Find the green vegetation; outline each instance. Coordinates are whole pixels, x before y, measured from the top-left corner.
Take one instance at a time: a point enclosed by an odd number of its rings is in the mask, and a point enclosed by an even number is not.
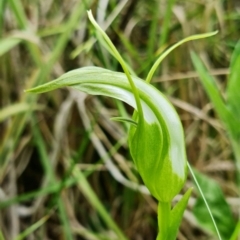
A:
[[[106,6],[104,1],[71,1],[61,2],[53,1],[46,4],[36,1],[2,0],[0,4],[1,13],[0,66],[1,89],[0,132],[1,136],[0,157],[0,239],[156,239],[221,239],[214,223],[208,212],[209,207],[223,239],[237,239],[240,229],[238,212],[239,208],[239,130],[239,65],[238,22],[240,17],[234,5],[224,1],[211,3],[200,2],[160,1],[111,1]],[[186,170],[186,155],[198,181],[196,189]],[[103,31],[90,15],[94,28],[87,20],[87,9],[94,9],[94,14]],[[24,93],[23,89],[39,92],[46,92],[65,86],[71,87],[40,95]],[[219,34],[209,38],[204,38],[214,34],[198,34],[219,29]],[[165,94],[177,108],[180,118],[169,102],[158,90]],[[178,46],[185,42],[201,38],[205,39],[188,43],[173,51]],[[109,96],[117,100],[97,96],[89,98],[87,94]],[[213,105],[210,105],[204,91],[208,94]],[[135,108],[134,113],[128,104]],[[149,84],[152,79],[153,87]]]

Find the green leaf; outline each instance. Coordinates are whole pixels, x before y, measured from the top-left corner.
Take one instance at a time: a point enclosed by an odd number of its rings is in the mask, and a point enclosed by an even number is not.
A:
[[[240,131],[239,130],[239,122],[228,108],[223,99],[218,88],[214,79],[208,72],[198,56],[193,52],[191,52],[191,56],[193,64],[199,75],[202,84],[210,99],[213,104],[213,105],[219,116],[233,137],[236,133],[236,130]]]
[[[230,207],[226,201],[221,189],[217,183],[213,180],[195,171],[194,173],[202,190],[210,208],[213,216],[218,227],[218,229],[223,239],[228,240],[234,230],[236,223],[233,217]],[[200,225],[209,232],[217,236],[216,232],[215,227],[210,217],[202,197],[199,197],[194,207],[193,212]]]
[[[25,41],[30,42],[34,44],[38,44],[39,40],[36,36],[26,31],[18,31],[12,36],[7,37],[2,39],[0,39],[0,56],[4,55],[6,53],[19,44],[23,41]]]
[[[131,119],[123,117],[113,117],[111,118],[110,119],[110,120],[122,122],[130,124],[136,127],[137,127],[137,122],[136,122]]]
[[[186,158],[183,129],[177,113],[169,102],[155,87],[132,75],[131,77],[138,91],[143,112],[143,118],[138,119],[138,111],[133,115],[133,121],[138,122],[137,128],[131,125],[129,135],[129,145],[131,154],[135,164],[144,182],[154,197],[163,202],[170,202],[177,193],[181,190],[186,178]],[[125,74],[96,67],[85,67],[64,74],[56,80],[29,90],[26,92],[33,92],[38,93],[50,91],[62,87],[68,86],[87,93],[95,95],[102,95],[115,98],[123,101],[130,105],[136,109],[136,102],[129,82]]]
[[[30,105],[26,103],[17,103],[6,107],[0,110],[0,123],[9,117],[10,117],[17,114],[25,112],[31,110],[39,110],[43,109],[43,106],[39,105]]]
[[[240,83],[240,39],[236,46],[232,56],[230,67],[230,74],[228,83],[227,88],[227,103],[230,109],[237,119],[240,119],[240,95],[239,91]]]
[[[237,222],[239,223],[237,223],[235,228],[231,236],[230,240],[236,240],[240,233],[240,221]]]
[[[10,37],[8,38],[7,38],[0,40],[0,56],[1,56],[13,48],[21,42],[23,40],[19,39]]]
[[[182,198],[175,206],[171,211],[171,217],[170,230],[171,228],[169,239],[176,239],[178,231],[179,226],[180,226],[183,214],[185,209],[186,209],[188,201],[190,197],[192,190],[192,188],[190,188],[184,195]]]

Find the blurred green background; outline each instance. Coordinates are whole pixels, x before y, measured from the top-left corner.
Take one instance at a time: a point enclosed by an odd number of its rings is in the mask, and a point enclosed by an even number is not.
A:
[[[202,79],[207,74],[206,79],[213,79],[215,92],[225,101],[230,72],[234,70],[235,76],[240,76],[240,66],[230,67],[231,56],[240,37],[240,2],[236,0],[194,0],[190,1],[166,0],[97,0],[60,0],[0,0],[0,239],[67,239],[112,240],[116,239],[149,240],[155,239],[158,231],[156,214],[157,202],[148,194],[131,160],[126,139],[128,126],[108,119],[115,116],[131,116],[132,110],[129,106],[117,101],[102,97],[94,97],[68,89],[59,90],[41,95],[25,94],[24,90],[56,78],[67,71],[85,66],[94,65],[117,71],[122,71],[118,63],[98,42],[92,27],[88,20],[86,11],[91,9],[97,21],[107,33],[129,65],[133,74],[145,79],[151,66],[162,51],[183,38],[195,34],[220,30],[217,35],[185,44],[172,52],[163,62],[154,77],[153,84],[166,95],[176,108],[184,126],[188,159],[194,168],[220,230],[223,239],[236,240],[240,229],[238,214],[240,206],[238,173],[236,163],[240,161],[236,152],[240,147],[240,139],[232,140],[227,124],[222,118]],[[211,221],[190,175],[183,193],[190,187],[194,187],[178,236],[178,240],[191,239],[216,239],[216,234]],[[194,52],[198,58],[191,60],[190,52]],[[235,89],[240,89],[240,80],[236,80]],[[197,68],[203,63],[205,68]],[[239,56],[235,62],[240,64]],[[239,132],[240,125],[235,128]]]

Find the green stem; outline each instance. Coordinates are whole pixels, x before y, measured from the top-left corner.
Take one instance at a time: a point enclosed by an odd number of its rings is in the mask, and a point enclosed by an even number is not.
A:
[[[107,35],[101,28],[95,20],[92,14],[91,10],[87,11],[89,19],[95,28],[99,31],[111,50],[111,51],[113,55],[118,61],[122,67],[122,68],[124,72],[125,73],[130,85],[135,99],[138,112],[140,120],[141,119],[143,119],[143,112],[140,100],[140,98],[138,90],[133,81],[129,71],[125,63],[125,62],[116,48],[110,39]]]
[[[159,202],[158,207],[158,219],[159,233],[157,237],[157,240],[171,240],[168,235],[170,230],[170,222],[171,206],[170,202]]]
[[[169,53],[179,46],[186,42],[193,40],[195,40],[212,36],[216,34],[217,34],[218,31],[214,31],[216,32],[204,33],[206,34],[200,34],[194,35],[187,37],[173,45],[169,48],[162,54],[160,56],[155,62],[149,72],[146,79],[146,82],[150,83],[151,80],[156,70],[159,65]]]

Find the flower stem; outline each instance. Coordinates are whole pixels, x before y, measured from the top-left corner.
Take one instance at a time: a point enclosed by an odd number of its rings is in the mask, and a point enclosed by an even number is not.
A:
[[[157,237],[157,240],[171,240],[173,239],[169,239],[170,223],[171,204],[170,202],[159,202],[158,205],[158,219],[159,233]]]

